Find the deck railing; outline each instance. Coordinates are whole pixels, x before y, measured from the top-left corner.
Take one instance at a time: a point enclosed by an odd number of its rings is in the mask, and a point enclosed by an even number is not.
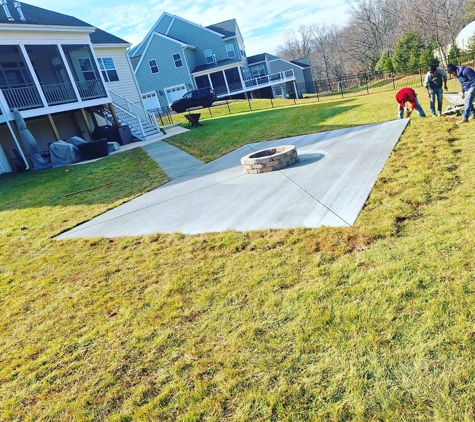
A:
[[[96,98],[107,97],[106,92],[101,80],[86,80],[84,81],[77,81],[76,84],[82,100],[94,99]]]
[[[72,102],[76,102],[77,100],[73,87],[71,83],[67,82],[68,83],[41,85],[42,89],[49,106],[54,105],[68,103]]]
[[[286,82],[290,80],[294,80],[295,78],[294,73],[292,69],[281,72],[279,72],[247,80],[244,81],[246,87],[249,88],[259,86],[264,86],[271,85],[276,82]]]
[[[40,96],[36,86],[32,85],[30,86],[14,88],[6,88],[2,89],[6,100],[10,109],[17,108],[18,110],[22,110],[43,107],[43,103]]]

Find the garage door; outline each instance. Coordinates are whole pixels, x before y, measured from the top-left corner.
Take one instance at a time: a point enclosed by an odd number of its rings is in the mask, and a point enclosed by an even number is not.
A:
[[[150,93],[146,93],[142,94],[142,98],[144,107],[147,110],[153,110],[160,109],[160,106],[158,98],[156,92],[148,92]]]
[[[183,96],[187,91],[185,86],[184,84],[182,85],[176,86],[168,88],[165,88],[165,91],[168,103],[169,104],[183,97]]]

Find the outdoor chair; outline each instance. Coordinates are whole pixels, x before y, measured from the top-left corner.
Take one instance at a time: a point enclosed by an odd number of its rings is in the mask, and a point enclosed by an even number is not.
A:
[[[201,115],[200,113],[193,113],[195,114],[191,114],[185,115],[185,117],[188,121],[188,126],[195,127],[202,126],[200,122],[199,124],[199,120]]]

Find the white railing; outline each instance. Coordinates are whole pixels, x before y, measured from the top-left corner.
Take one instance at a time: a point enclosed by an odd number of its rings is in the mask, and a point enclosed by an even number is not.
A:
[[[157,120],[153,114],[143,109],[130,101],[126,98],[121,96],[113,91],[109,90],[109,91],[113,104],[118,106],[134,115],[138,116],[141,120],[148,123],[154,127],[158,132],[160,129]]]
[[[84,100],[97,98],[106,97],[106,92],[101,80],[87,80],[83,81],[76,81],[76,85],[80,94],[81,98]]]
[[[141,119],[137,116],[133,114],[119,106],[115,104],[114,103],[114,108],[118,119],[126,123],[131,129],[135,129],[139,132],[145,136],[145,135]]]
[[[43,104],[38,92],[37,88],[34,86],[27,86],[29,87],[13,88],[7,88],[3,89],[4,96],[10,109],[17,108],[21,110],[33,108],[43,107]]]
[[[55,84],[45,85],[41,85],[42,90],[49,105],[61,104],[63,103],[76,102],[77,100],[72,84],[68,82],[68,83]]]
[[[244,81],[246,88],[261,86],[266,85],[271,85],[276,82],[284,82],[295,79],[294,73],[292,69],[285,71],[271,74],[247,80]]]

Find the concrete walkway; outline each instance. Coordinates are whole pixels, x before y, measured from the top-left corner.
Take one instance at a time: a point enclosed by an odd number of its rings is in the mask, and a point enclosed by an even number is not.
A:
[[[170,178],[174,179],[200,167],[204,165],[204,163],[186,152],[165,142],[161,141],[149,144],[142,147]]]
[[[179,176],[164,185],[60,235],[58,239],[103,236],[107,237],[178,232],[190,234],[231,230],[245,231],[250,230],[329,226],[350,226],[354,223],[386,161],[409,121],[405,119],[370,125],[246,145],[210,163],[203,165],[198,161],[186,159],[194,169],[182,163],[170,164],[168,172]],[[243,173],[239,158],[257,150],[288,144],[296,145],[300,161],[291,167],[268,173],[251,175]],[[160,150],[165,152],[169,147],[164,145],[151,148],[151,154],[158,153],[156,161],[160,160]],[[184,157],[181,153],[174,156],[176,160],[181,161]]]

